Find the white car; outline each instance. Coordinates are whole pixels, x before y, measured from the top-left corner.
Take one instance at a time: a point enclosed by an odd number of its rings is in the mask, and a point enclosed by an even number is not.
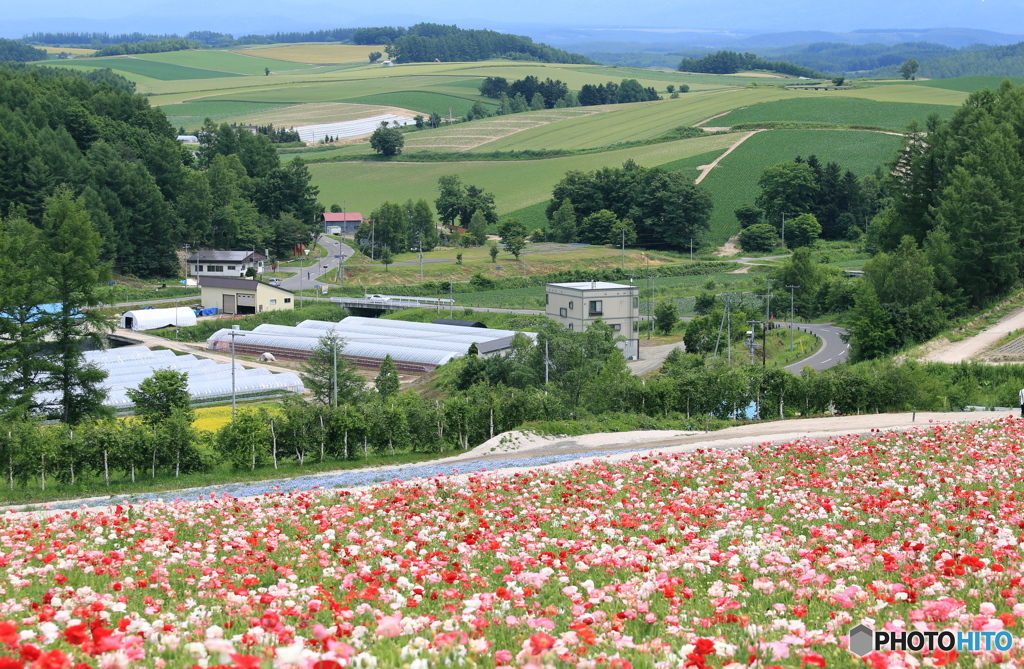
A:
[[[367,299],[374,301],[386,301],[390,299],[389,297],[377,294],[367,296]]]
[[[276,287],[280,287],[283,281],[279,278],[272,278],[268,280],[269,285]]]

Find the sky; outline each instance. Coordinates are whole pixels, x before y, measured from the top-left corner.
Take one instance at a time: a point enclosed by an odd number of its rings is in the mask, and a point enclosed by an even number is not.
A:
[[[410,25],[422,21],[453,24],[468,28],[485,27],[534,36],[552,28],[638,28],[699,31],[781,32],[795,30],[817,30],[844,32],[860,29],[914,29],[948,27],[969,28],[1024,35],[1024,0],[864,0],[843,3],[811,0],[680,0],[670,3],[628,3],[621,0],[518,0],[500,3],[475,0],[446,0],[432,3],[421,0],[388,0],[382,3],[314,0],[179,0],[42,0],[6,3],[4,20],[0,24],[0,37],[17,38],[36,31],[181,33],[197,30],[211,30],[238,35],[374,25]]]

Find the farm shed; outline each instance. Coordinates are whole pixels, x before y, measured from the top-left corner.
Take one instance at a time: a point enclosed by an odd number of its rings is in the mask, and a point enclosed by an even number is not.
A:
[[[136,310],[125,312],[120,318],[120,328],[138,331],[152,330],[167,327],[187,327],[196,325],[196,316],[192,309],[187,307],[179,307],[175,308],[151,309]]]
[[[292,292],[263,282],[250,279],[215,277],[200,277],[201,303],[204,309],[216,308],[226,314],[253,314],[261,312],[294,308]]]
[[[177,355],[171,350],[152,351],[142,345],[121,348],[87,352],[83,354],[87,363],[94,364],[109,374],[100,385],[106,392],[105,406],[118,410],[128,410],[134,406],[126,391],[136,387],[159,369],[170,369],[188,373],[187,387],[192,403],[217,401],[232,397],[232,365],[190,355]],[[277,395],[288,392],[303,393],[305,388],[297,374],[290,372],[276,374],[266,369],[246,369],[236,363],[233,369],[235,394],[239,398]],[[39,393],[36,400],[45,405],[57,403],[57,393]]]
[[[495,353],[509,348],[516,331],[481,329],[349,316],[340,322],[306,320],[293,327],[267,324],[260,325],[251,331],[235,331],[235,351],[250,355],[272,354],[279,359],[302,360],[308,358],[322,336],[334,332],[345,341],[344,357],[354,364],[371,369],[376,369],[387,355],[391,356],[400,372],[424,373],[467,353],[470,346],[476,343],[481,353]],[[207,341],[208,350],[231,351],[232,330],[223,329],[213,334]],[[536,337],[531,333],[523,333],[530,337]]]

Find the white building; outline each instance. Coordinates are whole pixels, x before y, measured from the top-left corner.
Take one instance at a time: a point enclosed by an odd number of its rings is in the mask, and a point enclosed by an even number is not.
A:
[[[250,268],[254,269],[258,275],[263,274],[264,266],[267,256],[253,251],[238,251],[200,250],[187,259],[188,271],[189,276],[206,276],[235,278],[244,277]]]
[[[582,331],[598,319],[611,326],[617,335],[627,339],[619,345],[627,359],[637,359],[639,348],[638,329],[639,317],[639,287],[613,283],[596,281],[552,284],[546,286],[546,316],[571,330]]]

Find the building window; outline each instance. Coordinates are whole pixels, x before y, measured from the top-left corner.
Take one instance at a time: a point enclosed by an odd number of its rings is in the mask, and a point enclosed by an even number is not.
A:
[[[574,308],[574,303],[575,302],[571,301],[569,303],[568,309],[571,310]]]
[[[613,331],[618,332],[621,330],[621,324],[613,324]]]
[[[291,303],[291,298],[284,298],[284,303],[287,304]]]
[[[591,300],[589,303],[589,316],[599,316],[603,315],[603,300]]]
[[[559,316],[562,317],[567,317],[567,309],[563,307],[559,309]]]
[[[224,266],[219,266],[211,265],[207,268],[209,272],[223,272],[224,270]]]
[[[236,270],[236,266],[227,266],[227,269],[230,270]]]
[[[269,302],[270,305],[275,305],[277,304],[277,300],[275,299],[270,299]]]
[[[571,322],[569,325],[569,329],[570,331],[574,330],[574,326]]]
[[[545,298],[545,303],[546,305],[549,304],[550,300],[550,295],[548,294],[546,294]]]
[[[639,305],[639,298],[634,296],[633,301],[633,307],[634,309],[638,309]]]
[[[200,272],[204,271],[204,266],[200,265],[199,264],[196,268],[197,273],[198,272]]]

